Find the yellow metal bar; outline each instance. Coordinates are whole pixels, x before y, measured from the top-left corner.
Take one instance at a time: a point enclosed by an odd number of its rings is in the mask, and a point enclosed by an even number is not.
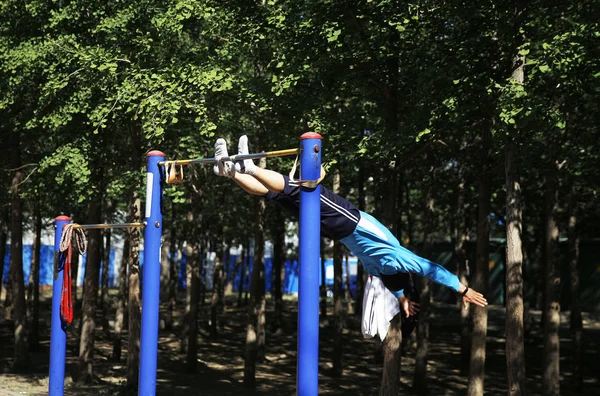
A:
[[[83,224],[85,225],[77,224],[73,224],[73,229],[107,229],[130,228],[138,228],[145,227],[146,223],[123,223],[121,224]]]
[[[294,155],[298,155],[298,149],[287,149],[283,150],[279,150],[267,152],[248,154],[242,154],[232,155],[228,157],[223,157],[222,160],[225,161],[237,161],[242,160],[277,157]],[[175,165],[205,164],[211,164],[217,162],[215,158],[204,158],[200,159],[187,159],[183,160],[163,161],[159,162],[158,165],[164,166],[165,162],[171,163]]]

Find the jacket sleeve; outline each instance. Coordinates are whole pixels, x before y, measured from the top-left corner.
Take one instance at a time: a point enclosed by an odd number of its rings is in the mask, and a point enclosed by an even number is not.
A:
[[[403,247],[400,247],[396,259],[400,271],[413,273],[422,276],[424,276],[439,284],[446,286],[458,292],[460,285],[459,278],[442,266],[429,260],[419,256],[413,253],[409,250]]]

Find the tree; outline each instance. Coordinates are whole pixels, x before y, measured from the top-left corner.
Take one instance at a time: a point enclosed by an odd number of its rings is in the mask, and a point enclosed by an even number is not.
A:
[[[488,289],[490,218],[491,183],[490,172],[491,165],[490,160],[491,132],[485,124],[481,144],[481,167],[478,190],[477,247],[476,270],[474,288],[485,296]],[[468,396],[483,395],[484,385],[485,359],[487,327],[487,309],[483,307],[472,307],[473,329],[471,351],[471,357],[469,367],[469,375]]]
[[[15,344],[13,370],[18,371],[25,370],[29,364],[26,303],[25,302],[25,291],[23,267],[22,244],[23,229],[22,218],[22,208],[21,193],[23,178],[23,173],[21,159],[21,153],[20,132],[16,130],[9,131],[10,141],[10,161],[13,172],[11,187],[12,198],[11,199],[11,245],[10,276],[12,295]]]

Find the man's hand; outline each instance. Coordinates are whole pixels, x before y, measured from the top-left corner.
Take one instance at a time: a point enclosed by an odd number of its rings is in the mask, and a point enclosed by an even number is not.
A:
[[[469,288],[464,296],[463,294],[467,287],[461,284],[458,292],[462,295],[464,308],[468,308],[468,303],[472,303],[480,307],[484,307],[488,305],[487,301],[481,293],[479,293],[473,289]]]
[[[414,302],[409,299],[403,294],[403,295],[399,297],[399,302],[401,310],[405,313],[408,318],[412,315],[416,315],[419,311],[420,306],[419,303]]]

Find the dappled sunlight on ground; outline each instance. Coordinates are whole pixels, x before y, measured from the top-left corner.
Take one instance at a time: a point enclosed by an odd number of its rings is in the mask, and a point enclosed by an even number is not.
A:
[[[277,333],[269,333],[267,325],[265,361],[257,364],[256,372],[257,378],[255,391],[246,389],[243,383],[247,309],[235,307],[236,297],[231,297],[219,324],[219,337],[211,341],[208,321],[210,306],[204,305],[200,309],[197,368],[195,373],[187,373],[186,356],[180,352],[181,315],[176,316],[174,331],[162,331],[159,340],[157,387],[157,395],[294,395],[296,387],[297,301],[285,299],[284,329]],[[330,315],[323,323],[320,333],[319,395],[378,395],[382,360],[377,339],[363,340],[357,319],[349,319],[344,335],[343,376],[333,376],[333,322]],[[455,306],[434,303],[430,331],[428,374],[430,395],[463,395],[466,391],[467,377],[460,375],[459,314]],[[12,357],[12,322],[0,320],[0,396],[21,394],[38,395],[47,394],[48,385],[49,317],[49,300],[45,299],[41,329],[42,336],[41,351],[32,355],[32,370],[28,375],[9,374]],[[82,385],[74,384],[69,376],[66,381],[65,395],[114,395],[125,391],[127,335],[123,335],[122,363],[111,361],[112,344],[103,333],[98,320],[94,368],[96,376],[92,384]],[[506,375],[504,343],[504,307],[490,305],[485,384],[486,395],[506,395]],[[599,354],[600,334],[600,319],[586,313],[585,319],[585,368],[586,394],[600,394],[600,371],[595,360]],[[526,340],[527,370],[529,394],[541,394],[542,329],[534,325]],[[563,313],[561,331],[561,395],[576,395],[569,387],[571,376],[570,340],[567,326],[569,313]],[[414,369],[414,347],[409,344],[402,361],[402,394],[409,393]],[[76,368],[78,345],[76,339],[77,329],[73,325],[69,331],[66,374],[72,374]],[[539,323],[540,313],[535,311],[531,313],[534,323]],[[269,300],[267,321],[269,325],[272,306]]]

